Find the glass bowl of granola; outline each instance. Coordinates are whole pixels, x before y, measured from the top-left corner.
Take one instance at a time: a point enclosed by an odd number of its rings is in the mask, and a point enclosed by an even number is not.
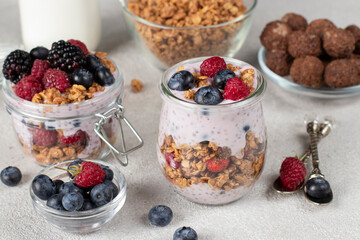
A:
[[[146,2],[139,0],[120,0],[122,10],[127,26],[141,51],[153,64],[159,68],[164,69],[186,59],[197,57],[213,55],[232,57],[236,54],[243,44],[251,27],[253,12],[257,4],[257,0],[249,0],[205,1],[201,3],[194,1],[156,1],[154,0]]]
[[[200,69],[201,63],[208,58],[196,58],[181,62],[171,67],[163,74],[160,84],[160,92],[163,100],[157,144],[157,154],[161,169],[165,177],[179,194],[196,203],[217,205],[224,204],[237,200],[248,192],[259,177],[263,168],[266,144],[266,129],[262,109],[261,100],[266,88],[266,83],[261,73],[249,64],[232,58],[222,58],[226,61],[225,71],[232,72],[234,79],[241,79],[242,83],[247,85],[247,95],[237,100],[227,99],[226,92],[228,88],[215,90],[214,82],[215,77],[209,77],[201,73]],[[174,90],[169,82],[179,78],[173,77],[180,72],[183,76],[187,72],[193,75],[195,84],[185,91]],[[201,95],[202,89],[209,89],[209,88],[222,94],[224,98],[220,96],[220,100],[214,104],[199,103],[201,99],[196,96]],[[209,97],[209,91],[204,98]]]
[[[123,75],[117,67],[110,60],[105,57],[105,53],[99,52],[95,54],[87,53],[87,55],[78,52],[74,62],[68,61],[69,65],[59,65],[53,68],[54,60],[48,57],[52,54],[58,59],[69,57],[79,50],[61,40],[54,43],[45,60],[35,59],[33,55],[21,50],[16,50],[9,54],[5,62],[3,69],[4,76],[2,93],[5,106],[7,111],[11,117],[13,128],[25,152],[41,165],[50,165],[57,162],[78,158],[103,159],[110,151],[107,145],[112,146],[121,132],[119,123],[123,110],[121,105],[124,89]],[[5,65],[17,58],[23,65],[27,64],[29,69],[23,72],[7,71],[12,65]],[[53,52],[53,49],[59,49],[63,52]],[[88,82],[91,74],[93,81]],[[95,71],[93,65],[99,65]],[[69,68],[75,65],[77,70]],[[81,64],[80,68],[75,64]],[[44,73],[38,73],[42,69]],[[21,59],[26,59],[26,63]],[[102,77],[97,76],[102,73]]]

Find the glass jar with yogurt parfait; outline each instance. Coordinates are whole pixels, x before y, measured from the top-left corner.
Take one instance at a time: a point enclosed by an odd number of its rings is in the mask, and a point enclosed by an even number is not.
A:
[[[26,100],[19,97],[14,93],[12,83],[3,78],[3,86],[2,93],[4,102],[6,109],[11,117],[13,127],[21,145],[25,152],[41,165],[50,165],[58,162],[76,158],[103,159],[111,152],[119,160],[122,165],[127,165],[127,154],[142,146],[143,142],[139,135],[124,116],[124,108],[121,104],[124,91],[124,85],[123,76],[117,66],[115,72],[112,73],[115,79],[112,85],[104,86],[102,91],[93,93],[93,98],[83,101],[65,104],[42,104]],[[123,136],[122,123],[125,123],[134,133],[140,143],[136,146],[130,149],[126,150]],[[113,145],[117,140],[120,136],[121,146],[121,151],[114,147]]]
[[[200,71],[201,64],[206,58],[195,58],[178,63],[171,67],[163,74],[160,85],[160,90],[163,101],[159,129],[157,145],[157,154],[161,169],[166,178],[179,194],[194,202],[204,204],[225,204],[239,199],[248,192],[259,177],[263,168],[266,144],[266,132],[261,102],[266,86],[264,79],[259,71],[247,63],[231,58],[225,58],[226,68],[230,70],[239,78],[249,86],[249,94],[246,98],[236,101],[223,99],[218,105],[205,105],[197,103],[191,96],[203,86],[214,85],[214,78],[205,76]],[[188,71],[194,76],[195,85],[187,91],[180,91],[171,89],[168,82],[178,71]],[[223,90],[219,90],[220,94],[224,94]]]

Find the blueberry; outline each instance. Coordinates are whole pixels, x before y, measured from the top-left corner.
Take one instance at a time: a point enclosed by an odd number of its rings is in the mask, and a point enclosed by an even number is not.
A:
[[[68,165],[67,169],[70,170],[77,170],[73,167],[70,166],[77,165],[78,165],[82,163],[84,161],[81,159],[77,159],[75,160],[71,163]],[[67,172],[70,178],[72,179],[74,178],[70,172]]]
[[[9,166],[1,171],[1,180],[5,185],[10,186],[16,186],[20,181],[22,177],[21,171],[16,167]]]
[[[73,120],[73,126],[76,127],[76,128],[81,126],[81,120],[77,119]]]
[[[62,204],[62,197],[64,197],[60,194],[55,194],[53,195],[49,198],[48,199],[46,205],[51,208],[58,210],[65,210]]]
[[[65,183],[61,180],[59,179],[58,179],[53,181],[56,187],[56,192],[59,193],[61,185]]]
[[[102,184],[104,184],[108,186],[108,187],[112,189],[113,197],[114,198],[118,195],[119,191],[119,189],[117,187],[112,181],[108,180],[104,180]]]
[[[331,192],[332,192],[330,185],[328,181],[321,177],[316,177],[314,178],[310,178],[306,183],[306,194],[310,200],[311,200],[318,203],[328,203],[332,200],[332,196]]]
[[[228,69],[222,69],[217,72],[214,77],[214,84],[217,88],[224,89],[226,84],[226,82],[228,79],[233,78],[236,76],[234,72]]]
[[[222,94],[219,89],[213,86],[207,86],[199,88],[195,94],[195,98],[194,99],[196,103],[203,105],[215,105],[220,103],[223,99]]]
[[[62,184],[59,189],[59,193],[63,195],[69,193],[73,192],[77,192],[83,195],[84,195],[84,191],[82,189],[77,186],[76,186],[74,182],[67,182],[63,184]]]
[[[104,165],[100,165],[101,167],[105,172],[106,173],[105,176],[104,180],[108,180],[112,181],[114,174],[113,172],[109,167]]]
[[[70,80],[71,84],[75,84],[82,85],[86,88],[88,89],[93,83],[93,78],[94,80],[93,74],[89,71],[85,69],[81,68],[77,68],[71,75],[71,76]]]
[[[172,210],[168,207],[164,205],[158,205],[151,208],[151,209],[148,214],[148,218],[151,224],[157,226],[163,226],[161,227],[168,225],[171,221],[173,217],[173,215]]]
[[[102,86],[106,85],[110,85],[114,83],[115,82],[115,78],[114,77],[108,68],[104,66],[99,66],[96,70],[94,75],[95,77],[96,82]]]
[[[76,192],[66,193],[62,198],[62,204],[64,208],[68,211],[75,211],[80,210],[84,202],[84,198],[83,197],[80,193]]]
[[[90,192],[90,198],[93,203],[97,206],[101,206],[104,205],[109,202],[113,199],[113,189],[109,187],[105,184],[100,184],[95,186],[94,186]]]
[[[99,58],[94,55],[90,54],[89,53],[86,57],[87,67],[91,72],[95,72],[98,67],[103,65],[100,60]]]
[[[46,175],[40,174],[33,179],[32,184],[32,189],[35,195],[41,199],[44,200],[46,200],[53,195],[56,194],[56,186],[52,180],[47,176]]]
[[[194,87],[195,85],[195,80],[192,74],[188,71],[183,70],[178,72],[174,73],[168,82],[168,87],[173,90],[184,91],[188,90]]]
[[[250,130],[250,126],[249,125],[245,125],[243,128],[244,132],[248,132]]]
[[[79,211],[83,211],[90,210],[96,208],[96,206],[92,203],[90,199],[84,199],[84,202],[82,206],[79,210]]]
[[[39,46],[40,47],[33,48],[30,52],[30,56],[31,54],[32,59],[39,59],[46,60],[48,56],[49,52],[49,50],[47,48]]]
[[[198,240],[198,237],[196,231],[190,227],[184,227],[178,228],[175,232],[173,236],[173,240]]]

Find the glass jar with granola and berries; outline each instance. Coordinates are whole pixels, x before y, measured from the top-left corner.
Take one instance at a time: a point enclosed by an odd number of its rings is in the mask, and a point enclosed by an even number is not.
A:
[[[90,53],[84,43],[74,39],[66,41],[62,40],[53,43],[50,50],[43,47],[37,47],[28,52],[21,50],[16,50],[10,53],[4,61],[3,70],[4,77],[2,94],[6,109],[10,115],[15,132],[24,150],[38,163],[42,165],[48,165],[65,160],[77,158],[87,158],[91,159],[104,158],[109,152],[109,148],[121,155],[126,151],[124,147],[122,152],[113,147],[119,134],[122,134],[120,121],[124,119],[121,103],[124,89],[124,83],[122,75],[118,68],[106,57],[106,53],[100,52]]]
[[[160,122],[157,146],[158,158],[163,174],[179,194],[194,202],[205,204],[225,204],[239,199],[248,192],[259,177],[263,168],[266,144],[266,132],[262,109],[261,100],[266,87],[266,82],[259,71],[247,63],[231,58],[212,57],[210,58],[196,58],[181,62],[171,67],[163,74],[160,85],[160,90],[163,101]]]

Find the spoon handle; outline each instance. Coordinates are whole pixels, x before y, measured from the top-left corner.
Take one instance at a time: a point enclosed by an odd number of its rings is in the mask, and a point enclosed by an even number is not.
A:
[[[313,169],[312,174],[321,174],[319,167],[319,160],[317,144],[318,144],[320,132],[320,124],[316,121],[312,121],[307,124],[307,132],[309,133],[310,137],[310,146],[312,159]]]

